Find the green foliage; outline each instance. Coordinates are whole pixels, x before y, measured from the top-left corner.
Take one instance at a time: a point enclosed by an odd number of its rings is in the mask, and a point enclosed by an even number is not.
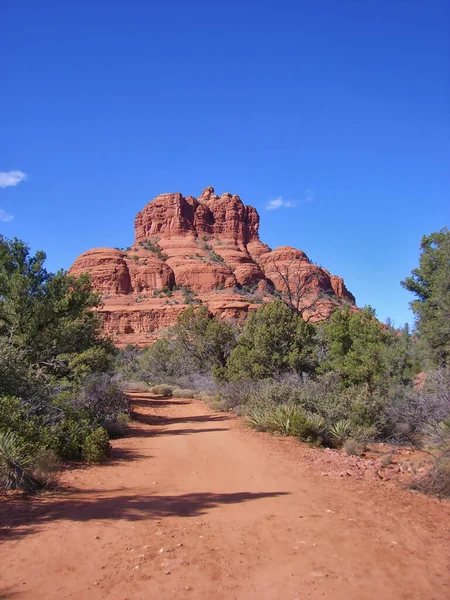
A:
[[[114,362],[114,357],[109,348],[102,346],[94,346],[82,352],[67,355],[63,354],[57,358],[66,363],[68,371],[68,378],[72,381],[81,384],[87,377],[93,373],[104,373],[112,370]]]
[[[429,359],[436,365],[443,366],[449,364],[450,354],[450,232],[445,228],[423,237],[421,243],[421,251],[419,267],[414,269],[411,276],[402,281],[402,286],[414,294],[418,298],[410,304],[416,316],[417,330]]]
[[[0,396],[0,432],[10,431],[16,434],[30,446],[36,449],[41,445],[45,447],[43,443],[43,434],[44,425],[43,421],[46,415],[42,410],[40,403],[37,403],[34,407],[32,404],[14,396]]]
[[[225,263],[225,261],[223,257],[213,250],[211,248],[208,253],[208,258],[213,262],[221,263]]]
[[[48,273],[44,267],[45,255],[42,251],[31,256],[28,246],[16,239],[10,241],[0,235],[0,336],[6,337],[16,346],[26,350],[31,360],[56,364],[58,355],[83,351],[91,346],[93,338],[100,338],[100,322],[98,317],[91,309],[99,306],[100,300],[98,294],[93,293],[88,275],[83,275],[77,279],[60,271],[56,274]]]
[[[193,304],[195,301],[196,293],[188,286],[183,286],[181,289],[184,300],[186,304]]]
[[[405,385],[409,385],[418,373],[422,370],[421,363],[422,362],[420,352],[414,337],[410,332],[408,324],[398,330],[388,324],[388,333],[391,338],[385,349],[385,356],[387,364],[387,373],[391,382]]]
[[[185,369],[182,360],[182,355],[181,348],[172,340],[167,337],[158,340],[151,346],[144,349],[140,355],[135,359],[134,376],[149,384],[175,380],[179,374],[185,374]]]
[[[159,245],[159,238],[151,238],[140,242],[139,245],[145,249],[156,254],[159,259],[163,260],[168,260],[168,254],[163,253]]]
[[[83,416],[74,414],[72,417],[66,417],[56,424],[50,427],[43,427],[41,444],[46,448],[54,451],[57,456],[64,460],[70,460],[79,461],[84,458],[83,447],[85,441],[92,432],[93,426],[91,422]]]
[[[83,449],[82,447],[83,458],[90,463],[96,463],[104,461],[107,459],[110,447],[109,439],[107,431],[104,428],[100,427],[95,429],[87,435],[83,442]]]
[[[41,452],[51,450],[59,458],[78,460],[83,459],[86,440],[91,439],[90,446],[95,445],[92,435],[100,426],[117,430],[118,421],[129,414],[129,401],[107,372],[112,370],[115,351],[111,342],[103,337],[100,318],[91,310],[99,307],[99,296],[93,293],[88,275],[76,278],[61,271],[55,274],[47,272],[44,265],[45,254],[41,252],[31,255],[27,245],[16,239],[10,241],[0,236],[0,384],[0,433],[12,434],[18,448],[25,449],[36,456]]]
[[[387,374],[388,368],[386,349],[393,339],[376,319],[374,311],[369,307],[357,312],[351,312],[349,306],[342,310],[335,310],[328,323],[323,325],[323,329],[326,347],[326,357],[321,367],[322,372],[332,371],[339,374],[344,384],[348,386],[365,384],[372,391],[383,381]]]
[[[272,377],[292,371],[299,373],[311,373],[314,369],[314,327],[288,308],[282,301],[278,300],[262,306],[248,318],[243,332],[239,339],[236,347],[230,354],[227,366],[227,377],[231,380],[256,379],[263,379]]]
[[[206,307],[192,307],[186,309],[179,318],[175,326],[170,329],[165,337],[159,340],[149,348],[145,349],[136,361],[137,366],[134,374],[139,373],[139,379],[151,383],[177,382],[180,377],[186,377],[192,374],[210,372],[213,367],[224,367],[229,353],[235,342],[236,333],[234,327],[225,321],[219,321],[211,316]]]

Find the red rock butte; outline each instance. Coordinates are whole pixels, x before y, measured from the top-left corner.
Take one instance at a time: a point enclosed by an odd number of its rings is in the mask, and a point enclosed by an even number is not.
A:
[[[284,245],[273,250],[259,240],[259,215],[254,207],[244,205],[239,196],[228,193],[217,196],[212,187],[207,187],[198,198],[177,193],[161,194],[145,206],[135,219],[135,243],[128,249],[97,248],[87,251],[78,257],[69,272],[77,276],[86,272],[90,274],[94,289],[101,293],[103,305],[100,311],[103,315],[105,331],[114,338],[118,346],[130,344],[149,345],[175,322],[188,305],[194,303],[206,305],[210,312],[220,317],[242,321],[263,302],[270,301],[279,293],[295,296],[305,318],[315,321],[328,317],[337,305],[347,303],[354,305],[355,299],[345,286],[343,279],[312,263],[304,252]]]

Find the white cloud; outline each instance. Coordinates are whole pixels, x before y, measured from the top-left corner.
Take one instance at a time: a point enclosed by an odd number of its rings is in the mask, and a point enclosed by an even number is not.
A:
[[[295,202],[284,200],[281,196],[271,200],[270,200],[266,206],[266,210],[270,211],[277,210],[281,208],[292,208],[296,206]]]
[[[8,222],[12,221],[14,217],[11,215],[10,215],[5,211],[1,209],[0,210],[0,222]]]
[[[0,188],[4,188],[12,186],[16,186],[18,184],[22,181],[26,179],[26,174],[18,170],[14,170],[16,171],[0,172]]]

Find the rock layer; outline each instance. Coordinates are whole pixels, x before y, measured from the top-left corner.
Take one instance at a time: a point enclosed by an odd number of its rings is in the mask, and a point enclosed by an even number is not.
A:
[[[146,205],[135,218],[135,243],[128,250],[97,248],[84,253],[77,258],[70,270],[75,276],[87,272],[91,275],[93,287],[101,293],[103,300],[104,329],[107,333],[114,336],[117,344],[122,346],[131,343],[145,345],[153,342],[165,329],[173,324],[189,303],[195,302],[207,304],[211,312],[221,317],[242,320],[262,302],[269,301],[278,293],[295,296],[306,317],[316,320],[328,317],[337,304],[344,302],[354,304],[354,297],[346,288],[342,279],[313,264],[304,252],[287,246],[271,249],[259,240],[259,215],[254,207],[244,205],[239,196],[228,193],[217,196],[212,187],[207,187],[198,198],[177,193],[160,195]]]

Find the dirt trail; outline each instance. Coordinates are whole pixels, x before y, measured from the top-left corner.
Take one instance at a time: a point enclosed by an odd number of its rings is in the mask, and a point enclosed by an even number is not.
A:
[[[113,460],[110,465],[69,471],[62,479],[69,491],[23,503],[1,501],[0,517],[4,526],[0,547],[0,599],[89,599],[134,600],[194,598],[199,600],[317,598],[356,600],[450,599],[450,505],[385,484],[351,479],[322,477],[319,469],[306,465],[308,448],[247,430],[237,419],[213,413],[199,401],[157,399],[146,393],[134,396],[138,419],[127,438],[114,442]]]

